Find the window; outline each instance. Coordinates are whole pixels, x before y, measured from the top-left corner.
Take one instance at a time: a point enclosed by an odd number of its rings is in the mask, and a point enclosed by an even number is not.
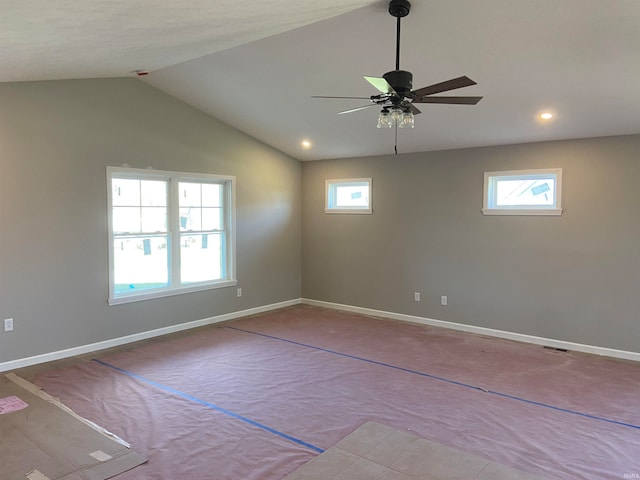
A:
[[[505,171],[501,172],[484,172],[484,196],[483,215],[562,215],[561,200],[562,169],[543,169],[539,170]]]
[[[371,178],[360,178],[358,179],[337,179],[325,181],[326,192],[325,213],[343,213],[372,214],[371,201]]]
[[[213,288],[235,285],[234,256],[234,177],[108,167],[109,191],[109,248],[110,282],[109,305]]]

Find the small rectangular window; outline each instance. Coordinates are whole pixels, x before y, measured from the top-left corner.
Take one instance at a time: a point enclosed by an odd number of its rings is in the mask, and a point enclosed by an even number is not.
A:
[[[371,201],[371,178],[359,178],[357,179],[334,179],[325,181],[326,192],[325,213],[341,213],[372,214]]]
[[[484,192],[483,215],[562,215],[561,193],[562,169],[556,168],[554,169],[526,170],[494,172],[484,172]]]

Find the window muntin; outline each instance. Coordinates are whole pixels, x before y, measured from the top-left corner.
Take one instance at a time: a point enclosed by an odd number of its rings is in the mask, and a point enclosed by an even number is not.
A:
[[[361,213],[368,214],[372,213],[371,202],[371,178],[360,178],[356,179],[334,179],[325,181],[325,213]]]
[[[561,204],[561,191],[562,169],[542,169],[538,170],[505,171],[501,172],[484,172],[484,191],[483,214],[488,215],[561,215],[562,211]]]
[[[166,231],[167,203],[167,182],[157,180],[145,180],[122,178],[113,178],[112,182],[113,216],[113,231],[119,233],[136,233]]]
[[[115,304],[236,284],[234,266],[234,177],[143,170],[137,169],[108,167],[109,182],[110,283],[109,304]]]

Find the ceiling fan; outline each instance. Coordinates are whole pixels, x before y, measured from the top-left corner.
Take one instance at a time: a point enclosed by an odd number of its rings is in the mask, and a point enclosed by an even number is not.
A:
[[[364,79],[381,93],[367,97],[314,96],[311,98],[337,99],[368,99],[371,103],[366,105],[339,112],[339,115],[358,111],[375,106],[382,106],[378,119],[377,128],[392,128],[395,124],[397,128],[414,128],[414,116],[422,112],[413,104],[420,103],[467,105],[475,105],[484,97],[472,97],[432,96],[432,95],[473,85],[477,83],[466,76],[463,76],[414,90],[412,90],[412,72],[400,70],[400,44],[401,18],[409,14],[412,4],[407,0],[391,0],[389,4],[389,13],[397,19],[395,70],[386,73],[381,77],[364,76]]]

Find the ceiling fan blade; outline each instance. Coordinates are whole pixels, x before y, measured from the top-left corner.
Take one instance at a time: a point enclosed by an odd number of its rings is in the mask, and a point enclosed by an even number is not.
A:
[[[365,109],[374,106],[378,106],[375,104],[370,104],[364,106],[358,107],[351,109],[339,112],[336,114],[338,115],[350,113]]]
[[[459,97],[437,96],[428,96],[421,99],[415,100],[414,99],[414,103],[421,103],[444,104],[474,105],[475,105],[484,97]]]
[[[397,96],[397,94],[395,91],[387,81],[386,79],[378,77],[374,77],[364,76],[363,78],[367,81],[378,90],[383,93],[392,95]]]
[[[425,96],[465,87],[473,85],[477,83],[466,76],[461,76],[453,79],[412,91],[411,93],[414,99],[419,99]]]
[[[363,97],[343,96],[315,96],[315,95],[310,98],[330,99],[355,99],[368,100],[371,98],[369,97]]]
[[[412,104],[409,104],[410,109],[413,114],[416,115],[422,113],[419,109]]]

